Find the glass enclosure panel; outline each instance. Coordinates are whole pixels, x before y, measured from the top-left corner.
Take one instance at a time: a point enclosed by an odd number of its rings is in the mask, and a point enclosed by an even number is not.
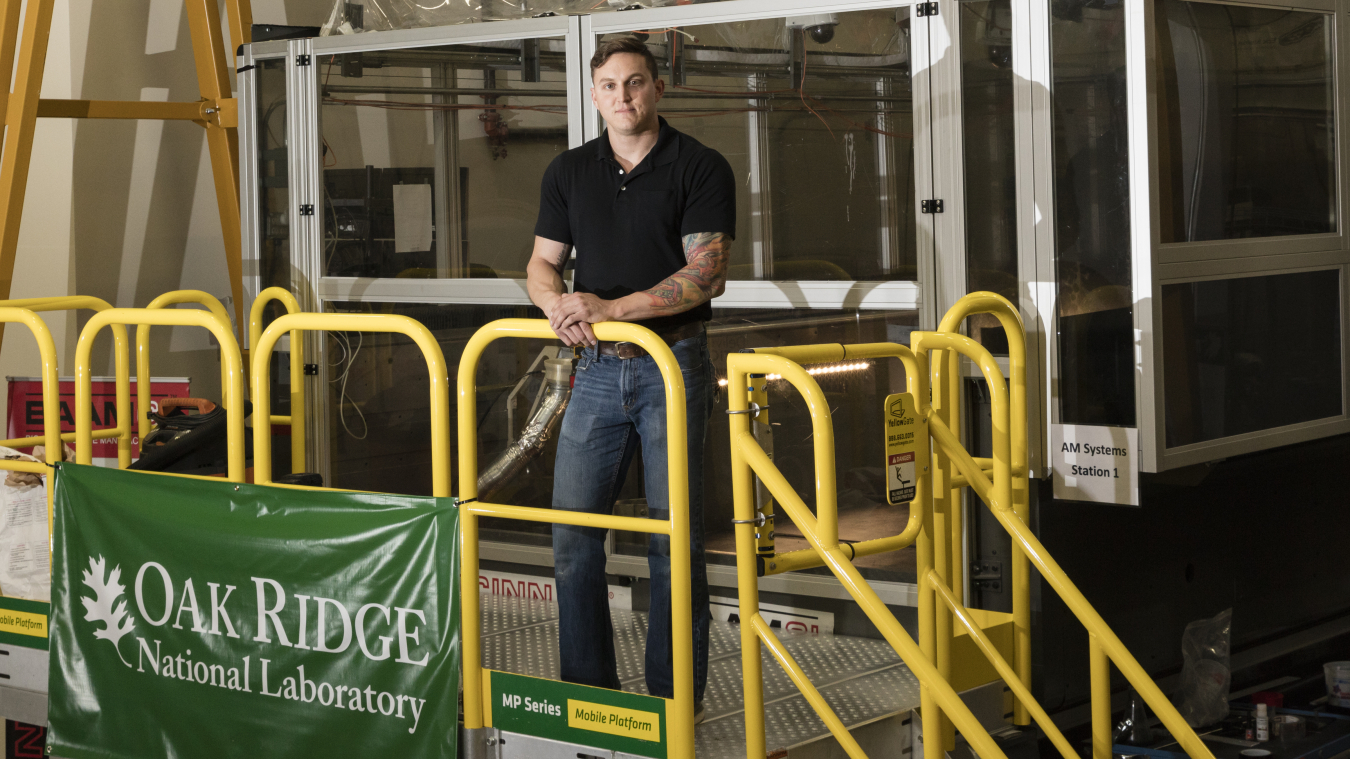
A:
[[[1162,291],[1167,447],[1174,447],[1341,415],[1343,384],[1341,345],[1341,270],[1331,270],[1164,285]]]
[[[405,336],[379,333],[334,333],[328,333],[330,417],[328,424],[333,487],[417,495],[431,494],[429,377],[421,350]],[[556,355],[557,341],[505,339],[493,343],[482,357],[478,373],[479,465],[485,468],[507,445],[508,406],[511,418],[522,423],[539,383],[531,382],[508,404],[510,392],[546,346]],[[529,306],[485,306],[328,302],[324,309],[331,313],[373,313],[406,315],[425,325],[437,339],[453,376],[467,342],[481,325],[500,318],[542,318],[541,312]],[[514,483],[509,502],[529,506],[550,506],[552,454],[548,453]],[[456,403],[453,389],[449,402]]]
[[[457,277],[524,278],[537,216],[540,180],[549,162],[568,147],[565,46],[561,38],[345,54],[320,58],[321,117],[324,145],[324,272],[330,276],[418,278]]]
[[[1158,94],[1157,127],[1161,241],[1166,243],[1335,232],[1337,215],[1332,18],[1329,14],[1173,0],[1163,0],[1157,5]]]
[[[1071,424],[1133,426],[1135,422],[1134,343],[1133,336],[1126,85],[1125,11],[1123,2],[1103,3],[1096,0],[1057,0],[1051,4],[1052,84],[1058,325],[1060,423]]]
[[[739,178],[737,234],[729,276],[733,280],[912,280],[916,278],[912,92],[910,80],[909,8],[817,14],[811,27],[789,26],[790,20],[778,18],[638,32],[652,49],[668,87],[659,109],[673,126],[724,154]]]
[[[286,59],[267,59],[256,62],[256,88],[257,192],[257,220],[259,232],[258,266],[259,292],[273,286],[293,291],[289,220],[290,204],[287,134]],[[285,415],[291,414],[289,354],[278,350],[272,358],[270,379],[273,414]],[[281,303],[274,301],[266,307],[263,317],[264,327],[286,311]],[[289,458],[289,446],[282,446],[286,454]]]
[[[994,291],[1017,305],[1019,297],[1017,248],[1014,116],[1014,82],[1012,66],[1012,21],[1011,0],[968,0],[958,4],[962,61],[962,113],[968,291]],[[970,318],[969,334],[995,354],[1007,355],[1007,338],[994,316],[983,314]]]
[[[333,487],[413,494],[430,494],[429,376],[420,351],[405,336],[384,334],[329,333],[330,450]],[[815,376],[830,400],[835,428],[857,431],[837,439],[836,465],[842,538],[858,541],[900,532],[908,520],[907,508],[887,506],[884,489],[883,434],[878,410],[887,394],[904,390],[904,372],[898,361],[882,360],[831,365]],[[709,328],[711,356],[720,377],[725,373],[726,355],[747,347],[834,342],[909,342],[909,333],[919,325],[916,311],[737,310],[717,309]],[[479,364],[477,396],[480,471],[488,467],[520,432],[530,413],[540,380],[530,369],[545,349],[552,358],[561,344],[555,341],[503,339],[492,344]],[[497,318],[541,316],[533,307],[386,304],[329,302],[326,311],[342,313],[397,313],[419,320],[434,333],[454,374],[466,343],[479,326]],[[705,461],[705,521],[713,562],[734,563],[726,396],[722,391],[709,424]],[[788,480],[813,505],[814,482],[809,417],[799,394],[780,379],[769,384],[776,433],[775,458]],[[494,497],[505,503],[551,508],[555,442],[551,438],[539,456]],[[549,525],[501,520],[483,520],[484,539],[550,545]],[[913,552],[909,551],[858,560],[866,576],[876,579],[914,580]],[[619,495],[618,512],[635,516],[645,507],[642,460],[637,454]],[[807,547],[799,531],[785,517],[778,523],[779,551]],[[645,536],[619,534],[616,551],[645,556]]]
[[[266,59],[256,63],[258,179],[258,221],[260,229],[259,271],[260,289],[276,286],[291,290],[290,231],[288,221],[290,199],[289,194],[286,98],[286,59]]]

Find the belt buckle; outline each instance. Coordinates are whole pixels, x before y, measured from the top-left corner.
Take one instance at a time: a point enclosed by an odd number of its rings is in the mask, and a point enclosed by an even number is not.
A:
[[[615,342],[615,352],[618,357],[625,360],[640,357],[645,355],[645,351],[639,345],[629,342]]]

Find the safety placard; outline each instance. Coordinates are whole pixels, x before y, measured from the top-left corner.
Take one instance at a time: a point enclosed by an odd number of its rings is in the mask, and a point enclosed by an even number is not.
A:
[[[507,731],[618,752],[660,759],[667,757],[666,699],[490,670],[484,670],[483,684],[487,726]]]
[[[887,396],[884,404],[887,487],[888,502],[893,505],[907,504],[915,498],[917,478],[928,471],[928,445],[927,420],[917,413],[913,396],[907,392]]]

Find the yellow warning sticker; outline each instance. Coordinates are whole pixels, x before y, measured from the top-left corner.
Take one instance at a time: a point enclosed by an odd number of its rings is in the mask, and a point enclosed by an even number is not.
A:
[[[10,633],[38,637],[47,637],[48,616],[44,614],[3,609],[0,613],[0,632]]]
[[[927,420],[917,413],[913,396],[907,393],[890,394],[884,401],[884,414],[887,485],[888,502],[893,505],[909,503],[915,498],[917,478],[927,472],[929,450]]]
[[[608,705],[568,699],[567,706],[569,727],[656,742],[660,742],[660,716],[655,713],[624,708]]]

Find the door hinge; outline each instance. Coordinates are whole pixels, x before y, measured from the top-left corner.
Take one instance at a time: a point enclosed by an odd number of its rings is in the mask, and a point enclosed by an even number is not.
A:
[[[969,580],[972,586],[979,589],[1001,592],[1002,572],[1002,562],[989,560],[972,562],[970,566]]]
[[[319,368],[318,364],[310,363],[303,364],[303,372],[305,376],[317,376]]]
[[[921,2],[915,4],[915,15],[919,17],[939,16],[939,7],[937,2]]]
[[[304,204],[299,207],[299,214],[302,216],[313,216],[315,212],[314,204]]]
[[[311,55],[307,54],[300,54],[296,56],[296,66],[307,66],[311,65]]]
[[[936,214],[943,213],[944,208],[942,199],[921,200],[921,212],[924,214]]]

